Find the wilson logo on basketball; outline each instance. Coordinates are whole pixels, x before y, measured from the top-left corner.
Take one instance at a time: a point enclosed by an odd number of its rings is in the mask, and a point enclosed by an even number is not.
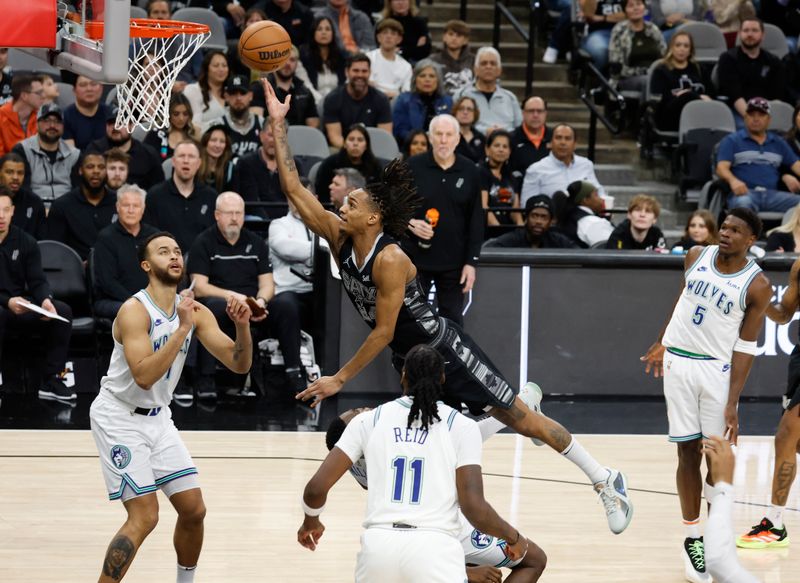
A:
[[[258,51],[259,59],[264,60],[271,60],[280,58],[284,57],[288,55],[291,49],[286,49],[282,51],[278,50],[266,51]]]

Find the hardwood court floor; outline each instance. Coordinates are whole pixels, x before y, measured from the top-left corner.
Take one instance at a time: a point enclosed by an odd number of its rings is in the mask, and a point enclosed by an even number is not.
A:
[[[634,520],[626,532],[616,537],[608,531],[602,509],[581,472],[547,448],[539,448],[513,435],[497,435],[484,444],[485,493],[500,513],[546,550],[550,563],[541,581],[556,583],[678,583],[683,581],[679,551],[683,536],[674,484],[674,447],[658,436],[582,436],[581,441],[601,462],[625,469],[635,504]],[[182,432],[198,466],[208,510],[204,548],[196,578],[196,583],[295,582],[351,582],[366,496],[347,474],[331,493],[323,520],[327,530],[315,554],[302,548],[294,541],[302,515],[298,500],[303,486],[326,452],[322,433],[240,432]],[[107,501],[93,440],[88,431],[0,431],[0,582],[95,582],[107,543],[124,519],[123,505]],[[735,527],[738,534],[760,519],[769,500],[772,457],[771,438],[741,438],[736,483]],[[161,522],[141,549],[125,581],[132,583],[167,583],[175,580],[175,560],[171,542],[174,513],[165,498],[161,497]],[[743,563],[767,583],[799,582],[800,562],[797,539],[790,549],[763,551],[738,551]],[[789,500],[786,521],[791,537],[800,536],[800,501],[796,483]],[[513,479],[517,458],[519,479]]]

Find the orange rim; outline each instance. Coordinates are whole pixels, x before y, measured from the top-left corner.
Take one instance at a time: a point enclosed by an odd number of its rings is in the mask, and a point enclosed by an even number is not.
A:
[[[182,34],[205,34],[210,32],[209,26],[197,23],[168,20],[133,18],[130,21],[130,38],[167,38]],[[85,27],[86,36],[93,40],[102,40],[104,31],[104,21],[89,21]]]

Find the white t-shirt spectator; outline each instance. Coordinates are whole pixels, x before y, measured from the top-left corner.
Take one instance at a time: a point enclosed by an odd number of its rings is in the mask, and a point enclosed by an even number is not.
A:
[[[412,76],[412,67],[404,58],[399,55],[395,55],[394,60],[388,60],[382,54],[379,48],[370,51],[366,53],[371,62],[371,66],[370,83],[379,90],[385,93],[396,94],[410,90],[410,84]]]

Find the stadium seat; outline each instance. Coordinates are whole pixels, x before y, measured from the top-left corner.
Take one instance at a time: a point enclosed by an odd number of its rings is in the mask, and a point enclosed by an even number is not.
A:
[[[642,144],[643,152],[649,159],[656,144],[670,148],[678,143],[678,132],[661,130],[656,126],[655,113],[658,105],[661,100],[661,95],[653,92],[652,87],[653,72],[660,63],[660,61],[655,61],[649,68],[647,74],[647,80],[643,94],[643,106],[644,110],[642,118]]]
[[[318,161],[310,169],[307,176],[308,179],[312,185],[315,184],[318,171],[322,161]]]
[[[692,37],[695,48],[695,59],[700,63],[716,63],[720,55],[727,50],[727,46],[723,33],[717,25],[706,22],[690,22],[680,26],[677,31],[688,32]]]
[[[130,10],[130,18],[147,18],[147,12],[144,7],[137,6],[131,3]]]
[[[204,43],[202,48],[206,50],[215,49],[223,51],[227,51],[228,46],[223,21],[217,14],[209,9],[203,8],[182,8],[174,12],[172,19],[185,22],[190,22],[204,24],[209,26],[211,34],[207,41]]]
[[[169,180],[172,178],[173,170],[173,164],[171,158],[166,158],[162,163],[162,168],[165,176],[165,180]]]
[[[370,137],[371,145],[371,149],[376,158],[383,160],[390,161],[396,158],[400,155],[400,151],[394,136],[390,133],[380,128],[372,127],[366,127]]]
[[[778,132],[782,134],[788,132],[793,126],[794,109],[791,105],[779,100],[770,100],[771,116],[770,124],[768,129]]]
[[[288,127],[287,137],[289,146],[293,155],[312,158],[319,160],[325,159],[331,154],[324,133],[318,129],[302,125],[293,125]]]
[[[62,110],[75,103],[74,87],[71,84],[62,82],[55,82],[59,90],[59,95],[56,101],[58,105]]]
[[[8,51],[8,66],[10,67],[12,74],[23,71],[49,75],[56,81],[61,81],[61,70],[19,49],[11,48]]]

